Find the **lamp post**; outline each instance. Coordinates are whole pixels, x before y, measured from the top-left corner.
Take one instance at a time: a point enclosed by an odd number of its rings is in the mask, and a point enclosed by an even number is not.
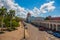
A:
[[[23,20],[24,30],[24,35],[23,40],[26,40],[25,35],[25,24]]]
[[[25,23],[24,25],[24,40],[25,38]]]

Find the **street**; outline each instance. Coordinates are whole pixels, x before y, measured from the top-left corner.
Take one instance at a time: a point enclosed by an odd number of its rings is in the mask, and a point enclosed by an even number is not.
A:
[[[49,34],[45,31],[39,31],[39,29],[35,26],[31,24],[26,23],[27,31],[28,29],[29,38],[25,38],[28,40],[60,40],[60,39],[57,38],[50,34]]]
[[[29,38],[26,40],[46,40],[46,39],[45,36],[46,38],[45,31],[43,31],[43,32],[38,30],[38,28],[30,24],[26,24],[26,26],[29,28],[27,29],[29,33]]]

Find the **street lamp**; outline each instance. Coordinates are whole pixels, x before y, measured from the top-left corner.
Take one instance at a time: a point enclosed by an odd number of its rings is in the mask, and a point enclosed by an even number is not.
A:
[[[24,35],[23,40],[26,40],[25,35],[25,26],[26,26],[23,20],[24,31]]]
[[[25,23],[24,25],[24,40],[25,38]]]

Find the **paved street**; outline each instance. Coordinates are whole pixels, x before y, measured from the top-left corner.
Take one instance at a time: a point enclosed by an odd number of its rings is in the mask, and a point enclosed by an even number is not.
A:
[[[43,32],[38,30],[38,28],[30,24],[25,25],[28,27],[29,37],[27,40],[46,40],[45,36],[46,37],[44,30]]]
[[[26,24],[27,29],[28,27],[27,31],[28,29],[29,38],[26,39],[29,40],[60,40],[60,39],[55,38],[53,35],[51,35],[44,31],[39,31],[38,28],[30,24]]]

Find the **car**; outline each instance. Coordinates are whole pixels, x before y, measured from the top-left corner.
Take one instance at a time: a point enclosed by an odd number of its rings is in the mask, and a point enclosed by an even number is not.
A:
[[[41,31],[42,31],[46,30],[42,27],[39,27],[40,32]]]
[[[53,34],[53,31],[51,30],[46,30],[47,33],[52,34]]]
[[[56,37],[60,38],[60,33],[59,32],[55,32],[52,34]]]

